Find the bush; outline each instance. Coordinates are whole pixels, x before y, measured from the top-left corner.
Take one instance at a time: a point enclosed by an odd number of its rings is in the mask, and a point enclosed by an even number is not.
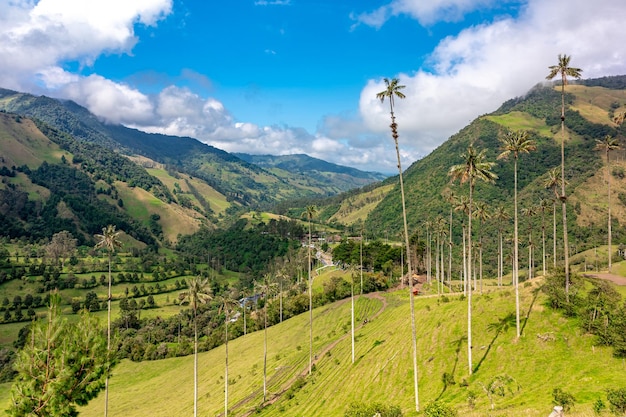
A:
[[[607,399],[610,404],[610,408],[613,413],[620,415],[626,414],[626,388],[620,388],[618,389],[607,389]]]
[[[555,388],[553,391],[553,404],[562,406],[564,411],[568,412],[575,403],[575,399],[572,394],[566,392],[559,388]]]
[[[429,403],[425,408],[424,413],[426,417],[457,417],[457,412],[449,406],[445,404],[438,401]]]
[[[400,407],[393,405],[387,405],[380,403],[372,403],[368,404],[356,402],[353,402],[344,414],[344,417],[371,417],[375,415],[382,417],[402,417],[403,415]]]

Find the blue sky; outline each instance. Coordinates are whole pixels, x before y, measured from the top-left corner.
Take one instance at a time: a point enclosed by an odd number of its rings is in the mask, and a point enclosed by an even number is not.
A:
[[[427,154],[477,116],[494,110],[505,100],[523,94],[542,80],[561,52],[572,56],[572,65],[583,68],[585,77],[626,74],[626,47],[621,40],[626,8],[610,0],[388,0],[384,1],[276,0],[183,1],[179,0],[0,0],[0,87],[74,100],[105,120],[152,132],[191,136],[227,151],[278,154],[302,153],[360,169],[394,173],[396,169],[394,146],[388,130],[388,106],[377,101],[374,94],[383,89],[382,77],[399,77],[407,97],[396,104],[404,169]]]

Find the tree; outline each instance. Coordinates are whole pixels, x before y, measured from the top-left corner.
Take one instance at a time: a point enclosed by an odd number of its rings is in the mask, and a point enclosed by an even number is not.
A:
[[[611,273],[612,265],[612,243],[611,212],[611,191],[610,184],[611,186],[610,159],[610,151],[620,149],[619,141],[608,134],[601,140],[596,140],[596,149],[605,152],[607,168],[607,187],[608,209],[608,272]]]
[[[467,291],[469,279],[468,273],[467,250],[467,233],[465,219],[464,217],[462,222],[463,238],[463,249],[462,247],[463,255],[462,257],[463,261],[463,271],[464,293],[467,297]],[[460,196],[455,207],[455,211],[460,211],[469,217],[470,209],[469,203],[469,199],[465,196]]]
[[[212,298],[210,286],[208,278],[204,278],[197,276],[190,279],[185,279],[187,290],[181,292],[180,297],[181,303],[188,303],[193,311],[194,331],[194,417],[197,417],[198,383],[198,342],[197,319],[197,314],[198,306],[207,302]]]
[[[108,351],[107,342],[102,333],[97,319],[86,312],[82,313],[79,322],[70,324],[66,320],[61,318],[58,295],[52,294],[47,320],[33,322],[27,344],[18,353],[14,368],[18,373],[12,389],[12,400],[8,413],[12,416],[36,416],[57,417],[78,416],[76,406],[85,405],[101,391],[112,366],[111,357]]]
[[[542,267],[543,275],[546,276],[546,252],[545,243],[546,239],[545,224],[545,214],[551,204],[550,200],[546,199],[541,199],[538,208],[541,212],[542,220],[541,219],[542,239]]]
[[[528,269],[528,279],[532,279],[532,269],[534,256],[533,255],[533,249],[534,243],[533,245],[532,230],[532,217],[537,214],[537,207],[531,206],[521,210],[523,216],[528,217],[528,247],[529,251],[528,256],[528,260],[529,264]]]
[[[503,231],[503,222],[510,219],[510,217],[504,206],[499,206],[495,208],[493,216],[496,220],[498,225],[498,264],[498,286],[502,286],[503,270]]]
[[[501,148],[501,152],[497,159],[505,159],[512,154],[514,158],[514,248],[513,261],[514,265],[512,273],[513,277],[513,284],[515,288],[516,310],[516,334],[519,339],[520,335],[519,276],[519,247],[518,224],[518,204],[517,200],[518,188],[518,160],[521,153],[528,153],[536,149],[535,142],[529,138],[527,131],[519,130],[514,132],[510,131],[501,136],[499,139],[502,144]]]
[[[273,295],[276,293],[277,287],[276,283],[272,282],[272,276],[270,273],[266,273],[263,277],[263,281],[256,284],[256,290],[262,294],[264,301],[263,311],[264,323],[264,348],[263,371],[263,402],[267,401],[267,315],[268,295]]]
[[[73,238],[72,234],[68,231],[61,231],[53,235],[49,244],[45,248],[48,255],[53,258],[56,262],[61,261],[61,268],[64,269],[64,260],[72,254],[76,248],[77,239]]]
[[[108,287],[107,310],[107,351],[110,351],[111,339],[111,298],[112,275],[111,273],[112,257],[116,250],[116,249],[121,248],[121,242],[118,240],[120,232],[116,230],[116,226],[112,225],[108,225],[102,229],[102,234],[96,234],[95,237],[97,241],[95,248],[98,249],[103,249],[107,252],[108,258]],[[105,382],[105,405],[104,416],[108,416],[108,372]]]
[[[483,252],[482,231],[484,222],[492,217],[492,213],[490,212],[486,203],[481,201],[476,204],[476,208],[474,212],[474,217],[479,220],[479,252],[479,267],[480,291],[482,295],[483,265]],[[476,282],[474,288],[476,291]]]
[[[557,260],[557,244],[556,219],[556,203],[559,198],[559,194],[558,190],[560,187],[562,182],[562,178],[561,173],[558,167],[555,167],[548,171],[548,178],[544,183],[544,187],[553,191],[555,197],[553,201],[553,266],[556,270]]]
[[[492,184],[499,177],[491,171],[495,163],[485,161],[486,150],[477,151],[471,143],[467,151],[461,156],[464,161],[464,164],[455,165],[450,168],[449,173],[453,180],[459,179],[461,183],[468,182],[469,187],[468,210],[468,255],[467,259],[468,281],[472,275],[471,270],[472,248],[472,210],[473,194],[477,178],[478,179]],[[468,354],[469,374],[472,375],[472,328],[471,324],[472,314],[472,291],[471,286],[468,282],[467,289],[468,311]]]
[[[224,416],[228,417],[228,395],[229,391],[228,387],[229,383],[229,366],[228,343],[229,339],[228,332],[228,325],[231,319],[231,315],[235,310],[238,305],[237,301],[228,294],[224,294],[218,298],[219,306],[219,312],[224,313],[225,317],[224,326],[225,324],[225,379],[224,383],[225,385],[224,412]]]
[[[401,99],[405,98],[405,94],[400,91],[406,87],[399,84],[399,80],[396,77],[391,80],[384,78],[386,89],[376,94],[376,98],[384,102],[385,98],[389,100],[390,108],[391,124],[390,126],[395,146],[399,175],[399,179],[401,194],[405,245],[408,270],[408,277],[409,283],[412,335],[413,360],[415,403],[416,411],[419,411],[418,379],[417,360],[416,327],[415,321],[413,283],[413,271],[411,265],[411,255],[406,210],[403,176],[398,141],[397,125],[395,121],[394,108],[394,98],[397,97]]]
[[[562,207],[563,235],[564,262],[565,274],[565,286],[566,300],[569,304],[569,289],[570,283],[569,260],[568,235],[567,228],[566,200],[565,185],[565,158],[564,154],[565,132],[565,87],[568,82],[568,77],[573,77],[577,79],[581,78],[582,69],[570,67],[571,56],[558,54],[558,64],[549,67],[550,72],[545,78],[550,81],[558,75],[561,75],[561,96],[562,100],[561,113],[561,133],[562,137],[561,144],[561,177],[564,181],[561,181],[561,194],[559,197]]]
[[[311,225],[311,221],[317,212],[317,208],[313,205],[306,206],[305,214],[308,221],[308,246],[307,250],[308,256],[308,282],[309,304],[309,324],[310,336],[309,340],[310,344],[309,367],[308,372],[310,376],[312,372],[313,348],[313,326],[312,303],[312,273],[311,269],[312,265],[311,256],[312,240]]]

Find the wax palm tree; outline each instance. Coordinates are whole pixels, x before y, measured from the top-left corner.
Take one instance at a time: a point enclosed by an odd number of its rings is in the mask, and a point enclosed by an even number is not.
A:
[[[187,289],[180,294],[181,303],[188,303],[192,309],[194,325],[194,417],[197,417],[198,385],[198,341],[197,318],[198,305],[206,303],[212,298],[208,278],[197,276],[190,279],[185,279]]]
[[[449,285],[451,285],[452,275],[452,250],[453,246],[452,233],[453,213],[457,198],[453,190],[448,190],[444,195],[444,199],[450,204],[449,221],[448,244],[448,279]]]
[[[224,412],[224,416],[228,417],[228,404],[229,390],[228,386],[229,382],[229,364],[228,343],[229,339],[228,332],[228,325],[232,318],[232,314],[237,308],[239,304],[230,294],[224,294],[216,298],[219,305],[218,313],[224,313],[225,317],[224,326],[225,324],[225,378],[224,385],[225,383]]]
[[[611,194],[610,181],[611,177],[610,168],[610,151],[620,149],[620,145],[618,140],[607,134],[602,140],[596,140],[596,149],[604,152],[606,156],[607,174],[607,187],[608,209],[608,271],[610,274],[612,267],[612,262],[611,258],[612,254],[612,243],[611,212]]]
[[[464,294],[467,295],[468,282],[467,257],[467,237],[466,228],[465,217],[463,217],[462,224],[463,243],[462,247],[463,271],[463,282]],[[460,211],[467,216],[469,215],[469,199],[465,196],[460,196],[458,199],[454,208],[455,211]]]
[[[571,56],[558,54],[558,64],[549,67],[550,72],[545,78],[551,80],[560,74],[561,78],[561,96],[562,100],[561,113],[561,132],[562,136],[561,145],[561,178],[565,179],[565,159],[564,155],[565,131],[565,87],[568,82],[568,77],[581,78],[582,71],[580,68],[570,67]],[[565,271],[565,284],[566,302],[569,303],[569,288],[570,284],[568,239],[566,206],[565,181],[561,181],[561,195],[559,196],[562,206],[563,234],[564,265]]]
[[[486,150],[477,151],[471,143],[467,151],[461,156],[464,161],[464,164],[455,165],[450,168],[449,173],[453,180],[459,179],[461,183],[468,182],[469,186],[468,229],[468,279],[472,276],[471,271],[472,249],[472,208],[473,196],[476,180],[481,180],[492,184],[499,177],[491,170],[496,163],[486,161]],[[473,371],[472,366],[472,329],[471,325],[472,311],[471,297],[472,293],[471,285],[468,284],[467,294],[468,306],[468,352],[469,374],[471,375]]]
[[[548,199],[541,199],[539,203],[538,209],[541,213],[542,218],[541,222],[542,234],[542,267],[543,275],[546,276],[546,249],[545,245],[546,241],[546,237],[545,214],[549,207],[549,206],[554,204]]]
[[[493,218],[497,221],[498,235],[498,286],[502,286],[503,270],[503,223],[511,218],[504,206],[497,206],[493,213]]]
[[[309,340],[310,344],[309,367],[308,372],[310,376],[312,372],[313,348],[313,325],[312,302],[312,272],[311,268],[312,262],[311,257],[312,241],[311,222],[317,212],[317,208],[313,204],[306,207],[305,213],[308,223],[308,245],[307,249],[308,257],[308,281],[309,303],[309,324],[310,336]]]
[[[513,277],[513,284],[515,288],[516,310],[516,334],[519,339],[520,333],[519,290],[519,247],[518,224],[518,204],[517,199],[518,191],[518,160],[521,153],[528,153],[536,149],[535,142],[529,138],[528,132],[521,130],[517,131],[509,131],[502,135],[499,139],[501,143],[501,152],[497,159],[503,159],[513,155],[514,159],[514,253],[513,255],[514,265],[512,273]]]
[[[418,381],[417,366],[417,356],[416,329],[414,308],[413,281],[413,271],[411,265],[411,254],[409,242],[409,234],[408,230],[403,179],[398,141],[397,125],[395,121],[394,108],[394,97],[402,99],[406,96],[400,91],[406,87],[399,84],[399,81],[396,77],[391,80],[384,78],[386,89],[376,94],[376,98],[384,102],[385,98],[389,100],[390,108],[391,124],[390,126],[395,146],[399,173],[399,180],[401,193],[404,233],[409,280],[410,301],[412,334],[413,360],[414,381],[415,403],[416,411],[419,411]]]
[[[120,232],[116,230],[116,226],[112,225],[108,225],[102,229],[102,234],[96,234],[95,237],[97,241],[95,248],[98,249],[103,249],[107,252],[108,258],[108,285],[107,308],[107,356],[110,356],[111,344],[111,321],[112,279],[111,267],[112,263],[112,257],[116,250],[121,247],[121,243],[119,239]],[[105,403],[104,416],[107,417],[108,413],[108,396],[109,372],[107,372],[105,380]],[[109,361],[107,358],[107,364]]]
[[[476,204],[476,208],[473,214],[475,218],[479,220],[479,240],[478,244],[479,252],[479,269],[480,291],[482,295],[483,263],[483,244],[482,237],[483,223],[492,217],[492,215],[488,208],[487,204],[481,201]],[[476,281],[474,284],[474,290],[476,290]]]
[[[553,205],[553,268],[557,269],[556,268],[557,262],[557,240],[556,229],[557,225],[556,218],[556,203],[559,198],[559,188],[561,187],[562,179],[561,172],[559,167],[555,167],[548,171],[548,177],[544,183],[544,188],[552,190],[554,194]]]
[[[261,282],[256,283],[255,287],[256,291],[262,294],[264,301],[263,311],[264,321],[264,348],[263,371],[263,402],[267,401],[267,314],[268,296],[273,296],[277,291],[277,284],[273,281],[273,277],[271,273],[266,273]]]
[[[528,247],[529,251],[528,256],[528,279],[532,279],[533,253],[533,247],[534,245],[532,235],[533,235],[532,230],[532,217],[537,214],[537,208],[533,206],[529,206],[531,207],[522,208],[521,212],[523,216],[527,217],[528,221]]]

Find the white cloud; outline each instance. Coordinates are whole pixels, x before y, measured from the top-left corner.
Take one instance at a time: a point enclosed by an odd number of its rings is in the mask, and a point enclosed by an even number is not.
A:
[[[453,22],[461,20],[465,14],[478,9],[484,9],[489,8],[493,5],[503,4],[503,1],[491,0],[393,0],[388,4],[380,7],[372,11],[359,14],[354,14],[350,17],[358,23],[355,24],[363,24],[379,28],[392,17],[404,14],[411,16],[423,25],[431,25],[438,22]]]
[[[172,0],[97,0],[83,1],[61,0],[42,0],[35,2],[28,0],[16,0],[2,3],[0,22],[0,76],[5,87],[26,89],[33,86],[32,74],[51,70],[66,60],[78,61],[83,65],[90,65],[101,53],[129,53],[137,40],[134,34],[134,24],[154,25],[159,20],[171,13]]]
[[[531,87],[545,79],[550,65],[556,64],[558,53],[572,55],[572,65],[583,69],[585,78],[626,73],[626,51],[622,44],[615,41],[615,28],[619,28],[626,19],[626,9],[609,0],[588,1],[584,0],[556,0],[552,1],[530,0],[517,18],[500,19],[488,24],[468,28],[440,42],[429,58],[430,72],[422,69],[410,74],[399,74],[400,83],[405,85],[406,99],[396,101],[396,113],[402,147],[411,155],[417,154],[424,156],[476,117],[495,110],[507,99],[525,94]],[[375,94],[385,88],[381,80],[371,80],[362,90],[360,102],[361,118],[370,130],[382,133],[389,129],[389,106],[375,99]]]

